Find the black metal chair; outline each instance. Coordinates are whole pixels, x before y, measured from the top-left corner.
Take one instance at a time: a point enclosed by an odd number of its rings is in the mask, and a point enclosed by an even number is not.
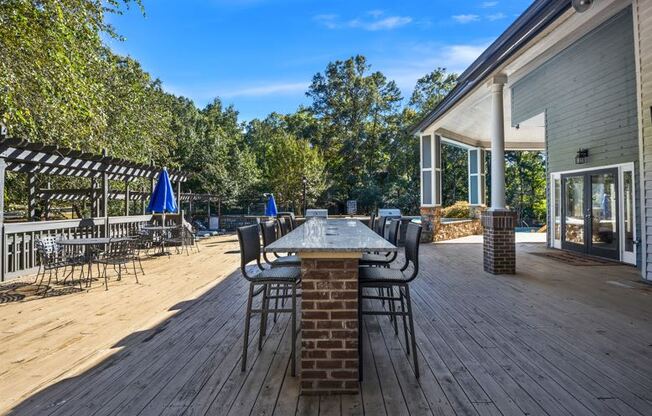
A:
[[[192,244],[191,237],[187,229],[184,225],[180,225],[171,229],[168,236],[164,237],[164,242],[166,247],[175,247],[177,254],[185,250],[187,255],[190,255],[190,247]]]
[[[379,216],[376,220],[373,228],[376,233],[382,237],[384,237],[385,228],[387,219],[387,217]]]
[[[67,260],[63,249],[56,241],[56,237],[52,236],[46,236],[36,240],[35,245],[36,245],[37,257],[39,264],[39,269],[34,283],[38,282],[36,293],[39,292],[47,271],[48,275],[48,281],[43,296],[45,296],[51,283],[53,273],[54,271],[55,281],[58,282],[58,273],[59,269],[64,268],[64,272],[65,274],[65,269],[69,264]],[[80,290],[81,288],[81,278],[80,280]]]
[[[277,267],[266,269],[261,264],[261,252],[259,226],[255,224],[238,228],[237,233],[240,246],[241,260],[241,273],[250,282],[247,303],[242,361],[242,371],[246,371],[246,364],[250,323],[252,312],[261,314],[258,350],[262,350],[263,337],[266,333],[268,313],[291,313],[291,325],[292,329],[291,344],[291,373],[294,377],[296,373],[296,324],[297,288],[300,283],[301,272],[299,267]],[[289,310],[283,307],[270,309],[269,300],[282,298],[291,297],[292,301]],[[275,296],[270,293],[273,288],[286,287],[290,289],[291,295],[280,295],[278,289]],[[257,273],[253,275],[247,272],[246,265],[255,260],[258,269]],[[262,295],[260,308],[256,309],[252,308],[254,296]]]
[[[125,240],[114,241],[110,242],[107,250],[102,257],[97,259],[96,263],[104,265],[103,270],[103,276],[105,283],[105,290],[108,290],[108,280],[107,269],[110,264],[114,269],[117,268],[118,277],[117,278],[118,282],[122,278],[123,268],[128,274],[128,265],[132,262],[136,283],[139,283],[136,268],[134,261],[135,253],[135,242],[130,239],[123,239]]]
[[[275,259],[270,259],[267,253],[263,251],[263,258],[267,264],[268,264],[272,267],[287,267],[300,266],[300,260],[298,256],[294,255],[289,255],[283,256],[273,252]],[[266,247],[277,240],[277,229],[275,221],[268,221],[260,223],[261,232],[263,241],[263,247]]]
[[[418,358],[414,328],[412,304],[409,287],[409,283],[417,277],[419,269],[419,252],[420,238],[422,229],[420,225],[409,223],[407,229],[405,247],[405,264],[399,269],[375,267],[359,267],[358,316],[360,325],[359,336],[359,376],[362,381],[362,367],[363,363],[362,354],[362,327],[364,315],[380,315],[394,317],[402,317],[407,355],[413,355],[415,376],[419,378]],[[364,300],[377,300],[386,301],[393,305],[396,301],[400,303],[400,311],[393,307],[387,309],[365,309]],[[364,293],[365,289],[380,289],[383,295],[369,295]],[[394,323],[394,332],[398,335],[398,330],[395,318]],[[412,269],[411,273],[405,274],[411,263]],[[386,295],[384,289],[389,289],[389,295]],[[409,331],[411,340],[407,339]]]
[[[282,237],[289,233],[291,231],[288,218],[285,217],[281,217],[277,219],[277,221],[279,225],[280,236]]]
[[[359,261],[359,264],[365,266],[378,266],[389,267],[390,263],[394,262],[398,255],[397,251],[392,253],[380,254],[374,254],[364,253],[362,257]],[[387,230],[387,241],[396,246],[398,241],[398,236],[400,224],[400,220],[393,220],[385,227]]]

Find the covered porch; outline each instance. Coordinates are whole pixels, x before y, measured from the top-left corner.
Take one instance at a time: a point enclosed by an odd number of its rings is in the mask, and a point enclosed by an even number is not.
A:
[[[287,315],[274,324],[259,353],[256,334],[252,331],[247,372],[239,372],[247,285],[238,271],[237,241],[230,235],[202,243],[201,253],[178,259],[177,267],[170,268],[168,259],[147,260],[141,286],[119,281],[106,293],[98,285],[86,293],[0,305],[0,375],[12,383],[0,383],[0,412],[19,415],[126,414],[157,415],[249,414],[396,415],[402,414],[533,415],[643,415],[652,413],[652,333],[650,287],[640,284],[636,268],[611,263],[591,266],[571,265],[536,253],[552,253],[543,244],[518,244],[517,276],[490,276],[482,271],[482,244],[447,243],[425,244],[421,247],[422,271],[414,283],[415,320],[421,378],[417,380],[405,352],[402,336],[396,336],[390,323],[385,317],[366,317],[364,328],[364,378],[361,394],[338,396],[299,396],[299,378],[289,376],[289,328]]]
[[[646,149],[641,145],[642,131],[640,127],[650,115],[645,112],[641,113],[638,100],[641,70],[637,61],[640,55],[638,18],[646,11],[637,2],[621,1],[590,2],[592,7],[576,10],[567,2],[539,2],[535,3],[460,76],[458,85],[415,129],[421,147],[421,212],[428,227],[436,230],[441,216],[442,194],[442,144],[447,143],[466,148],[468,152],[468,199],[470,204],[481,208],[484,233],[484,270],[496,274],[514,274],[515,270],[514,228],[518,226],[512,209],[506,201],[505,170],[505,151],[545,151],[547,220],[547,242],[550,247],[611,259],[640,267],[643,279],[647,276],[645,271],[646,229],[644,225],[647,202],[643,185],[647,177],[640,170]]]

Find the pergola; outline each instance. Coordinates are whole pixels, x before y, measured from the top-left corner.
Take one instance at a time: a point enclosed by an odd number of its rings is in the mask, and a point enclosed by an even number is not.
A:
[[[125,201],[125,215],[129,215],[129,201],[144,201],[150,193],[144,191],[134,192],[130,189],[130,183],[135,180],[144,178],[149,179],[152,187],[161,168],[153,165],[142,164],[109,156],[105,149],[101,155],[58,146],[32,142],[16,138],[1,138],[0,143],[0,203],[0,224],[4,223],[4,187],[6,171],[26,174],[28,186],[27,218],[32,220],[39,199],[45,200],[46,214],[49,201],[56,200],[90,200],[92,204],[92,212],[94,216],[108,216],[108,200],[119,199]],[[86,189],[57,190],[49,189],[36,189],[36,175],[53,175],[86,178],[90,179],[90,187]],[[181,183],[188,179],[188,174],[174,170],[168,170],[170,178],[176,186],[177,200],[181,200]],[[125,182],[125,191],[110,190],[109,180]]]

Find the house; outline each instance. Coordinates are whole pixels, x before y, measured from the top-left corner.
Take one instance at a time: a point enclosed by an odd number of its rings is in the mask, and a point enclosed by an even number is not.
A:
[[[504,150],[542,150],[546,152],[547,171],[548,247],[607,258],[639,267],[644,280],[652,280],[652,0],[536,0],[460,77],[458,86],[414,129],[421,147],[421,210],[426,223],[436,224],[440,215],[441,195],[441,142],[447,142],[467,147],[469,156],[469,203],[481,206],[486,202],[485,175],[490,175],[491,196],[488,209],[483,213],[485,270],[495,273],[513,273],[515,269],[514,242],[515,216],[505,205]],[[485,173],[484,152],[491,152],[491,170]]]

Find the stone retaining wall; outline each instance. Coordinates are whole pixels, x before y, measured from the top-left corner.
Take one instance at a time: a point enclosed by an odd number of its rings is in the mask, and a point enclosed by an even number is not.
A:
[[[472,235],[479,235],[483,233],[482,225],[480,219],[470,219],[466,220],[463,220],[451,222],[439,222],[438,227],[434,235],[434,242],[449,240]]]

